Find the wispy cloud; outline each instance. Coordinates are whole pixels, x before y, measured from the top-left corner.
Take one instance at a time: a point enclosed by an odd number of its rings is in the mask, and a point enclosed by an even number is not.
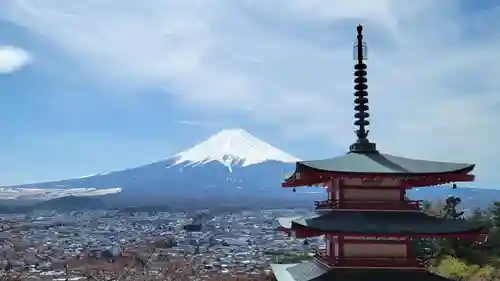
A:
[[[6,74],[14,72],[20,70],[31,62],[32,62],[32,56],[27,52],[23,49],[11,46],[4,46],[0,45],[0,74]]]
[[[184,120],[175,120],[173,123],[175,124],[191,126],[208,127],[219,127],[223,125],[219,123],[214,123],[198,121]]]
[[[253,121],[273,125],[285,132],[328,141],[346,148],[353,139],[352,126],[352,47],[356,23],[365,24],[369,51],[368,74],[373,122],[372,137],[383,151],[414,157],[477,162],[480,179],[488,178],[499,164],[500,147],[495,141],[500,135],[496,129],[500,114],[499,108],[500,66],[500,35],[498,30],[482,31],[483,27],[499,25],[499,10],[489,7],[464,12],[463,1],[368,0],[348,1],[333,0],[211,1],[186,0],[182,1],[117,1],[113,4],[95,0],[79,1],[11,1],[5,0],[0,6],[0,16],[43,36],[101,79],[120,87],[128,87],[127,83],[165,88],[179,102],[209,114],[244,114]]]

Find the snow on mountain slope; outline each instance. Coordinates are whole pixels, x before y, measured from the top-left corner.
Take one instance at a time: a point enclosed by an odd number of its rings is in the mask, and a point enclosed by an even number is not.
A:
[[[231,165],[237,164],[242,167],[260,163],[271,160],[280,161],[286,163],[290,163],[300,161],[298,158],[284,152],[259,139],[242,129],[228,129],[220,132],[212,136],[205,141],[185,151],[179,153],[174,156],[176,159],[175,165],[188,162],[188,165],[202,165],[206,163],[216,161],[226,166],[231,171]]]

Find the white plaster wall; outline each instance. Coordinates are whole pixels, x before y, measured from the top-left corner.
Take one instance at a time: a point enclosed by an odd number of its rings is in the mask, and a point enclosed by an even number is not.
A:
[[[407,254],[406,244],[364,244],[344,243],[344,256],[347,257],[389,257],[406,258]]]
[[[380,189],[368,188],[364,189],[358,188],[344,188],[344,200],[369,200],[396,201],[400,201],[400,190],[396,189]]]
[[[343,185],[350,186],[382,186],[393,187],[397,187],[402,185],[402,180],[400,179],[390,178],[386,178],[378,180],[364,180],[360,178],[346,178],[344,179],[343,180]]]

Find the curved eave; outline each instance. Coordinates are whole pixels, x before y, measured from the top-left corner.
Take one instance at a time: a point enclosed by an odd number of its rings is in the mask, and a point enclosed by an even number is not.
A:
[[[440,185],[455,182],[471,182],[475,180],[475,176],[469,173],[475,168],[475,164],[471,164],[461,169],[431,173],[365,173],[337,171],[330,171],[322,170],[310,167],[298,162],[294,173],[282,183],[282,187],[295,187],[315,185],[336,178],[351,178],[378,179],[390,177],[397,178],[403,178],[406,180],[409,187],[430,186]]]
[[[375,172],[363,172],[335,171],[323,170],[311,167],[304,164],[300,162],[297,162],[295,171],[292,176],[295,176],[297,172],[304,174],[322,174],[329,175],[327,174],[336,175],[342,175],[345,177],[357,177],[355,178],[366,176],[391,177],[408,177],[431,176],[441,175],[458,174],[468,174],[475,168],[475,164],[469,164],[463,168],[452,170],[448,170],[436,172],[427,172],[423,173],[409,172],[401,173],[403,172],[389,172],[385,173]]]
[[[419,232],[391,233],[351,232],[331,231],[327,231],[316,228],[295,225],[290,228],[278,227],[278,231],[291,232],[295,233],[296,238],[302,238],[319,236],[327,234],[337,236],[364,237],[371,236],[384,238],[399,237],[422,238],[456,238],[479,239],[483,237],[484,227],[476,227],[462,231],[448,232],[427,232],[423,233]]]
[[[309,168],[316,171],[325,172],[360,173],[378,173],[390,175],[395,174],[413,175],[430,174],[452,173],[475,168],[473,164],[465,163],[447,162],[409,158],[376,152],[370,153],[354,153],[350,152],[343,155],[331,158],[318,160],[300,161],[296,165],[299,169],[304,168]]]

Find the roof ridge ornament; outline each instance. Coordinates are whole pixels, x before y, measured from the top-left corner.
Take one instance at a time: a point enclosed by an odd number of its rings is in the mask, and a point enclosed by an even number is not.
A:
[[[367,138],[370,131],[365,128],[371,124],[368,119],[370,116],[368,112],[369,108],[368,104],[367,79],[366,77],[367,73],[367,66],[363,61],[367,55],[367,50],[365,42],[364,43],[362,33],[363,27],[359,24],[357,27],[357,41],[354,47],[354,52],[356,63],[354,67],[355,70],[354,75],[354,87],[355,91],[354,96],[356,97],[354,101],[355,118],[354,125],[359,127],[355,132],[357,136],[357,141],[350,146],[350,152],[362,153],[377,152],[375,143],[371,143]]]

